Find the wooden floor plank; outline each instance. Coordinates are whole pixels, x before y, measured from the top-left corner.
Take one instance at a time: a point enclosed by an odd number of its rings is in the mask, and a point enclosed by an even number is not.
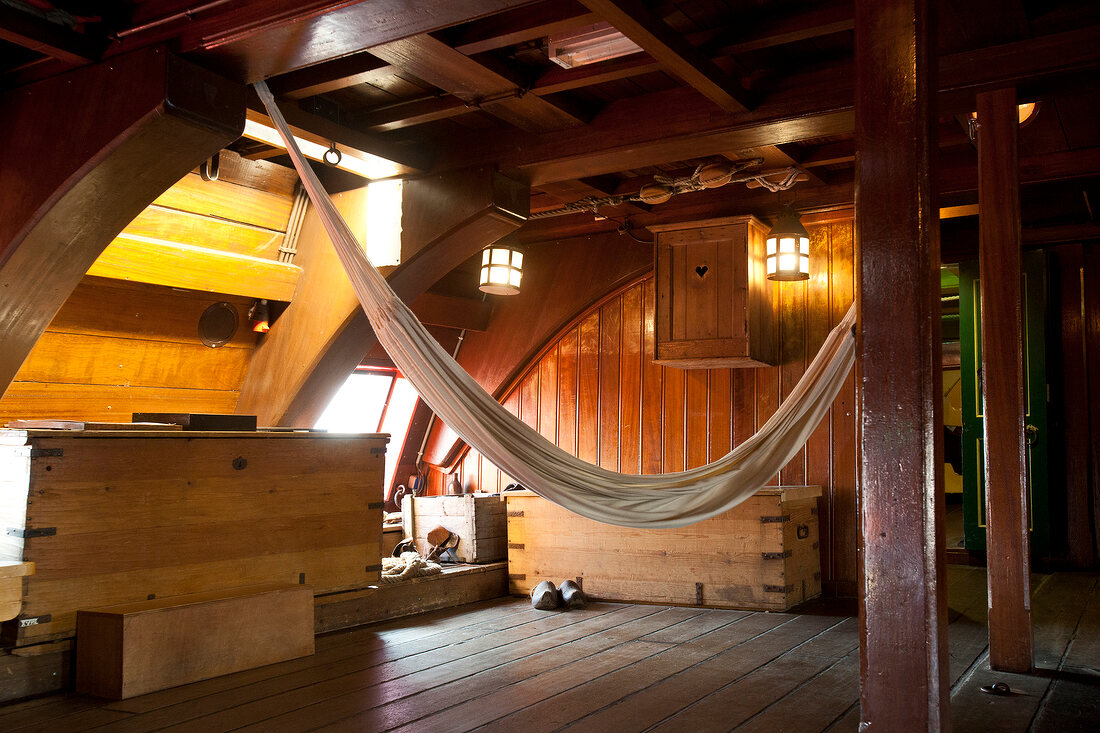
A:
[[[1058,733],[1080,731],[1096,731],[1100,718],[1100,582],[1093,578],[1088,600],[1059,669],[1053,676],[1050,689],[1036,718],[1033,728],[1037,733]]]
[[[670,645],[639,640],[625,643],[504,687],[487,695],[483,695],[394,729],[394,733],[458,733],[470,730],[590,681],[599,679],[615,671],[639,662],[650,664],[656,655],[669,653]],[[332,730],[340,729],[343,723],[332,726]]]
[[[577,730],[614,729],[618,721],[630,721],[630,728],[641,730],[668,717],[670,700],[681,708],[703,698],[785,653],[792,647],[843,621],[835,617],[799,616],[788,622],[722,652],[652,686],[625,697],[604,709],[590,708],[594,711],[570,728]]]
[[[618,731],[854,731],[859,723],[857,619],[818,608],[799,615],[598,603],[582,611],[536,612],[525,598],[478,604],[321,636],[315,656],[184,686],[122,702],[98,701],[69,693],[0,706],[0,731],[76,731],[94,729],[107,732],[255,730],[287,732],[311,729],[420,733],[478,730],[535,733],[545,730]],[[1033,579],[1037,674],[1011,675],[989,671],[985,629],[986,583],[983,569],[955,566],[948,569],[950,636],[953,688],[952,705],[954,730],[1056,733],[1096,730],[1100,707],[1100,575],[1058,573]],[[1014,694],[1001,697],[980,693],[980,685],[1006,681]]]
[[[441,708],[455,705],[471,697],[485,694],[518,679],[539,674],[614,647],[699,614],[700,609],[629,606],[623,609],[623,615],[638,614],[643,610],[657,608],[658,612],[624,621],[571,639],[565,636],[548,644],[535,640],[526,647],[520,644],[500,654],[486,654],[483,659],[466,659],[456,666],[447,679],[417,680],[415,685],[405,684],[405,680],[396,680],[396,685],[381,685],[387,694],[384,699],[366,702],[357,694],[345,695],[277,719],[267,720],[257,726],[243,730],[269,730],[273,728],[283,731],[310,730],[319,723],[339,723],[344,729],[382,731],[401,726]],[[466,676],[451,682],[459,673]]]
[[[791,644],[786,641],[779,642],[783,652],[727,684],[715,689],[675,714],[667,717],[654,731],[696,730],[729,730],[758,714],[776,700],[834,664],[858,646],[858,624],[852,625],[853,619],[815,617],[818,621],[817,632],[812,634],[803,643]],[[832,626],[823,626],[830,621]]]
[[[738,733],[800,733],[804,731],[822,731],[843,716],[852,704],[859,699],[859,657],[857,652],[844,657],[737,728]]]
[[[642,640],[657,642],[679,644],[711,632],[747,616],[751,612],[715,610],[711,610],[678,624],[648,635]]]
[[[157,710],[118,724],[118,733],[149,730],[171,725],[180,730],[227,730],[347,692],[362,689],[407,676],[414,678],[405,684],[419,684],[423,678],[447,675],[459,663],[497,649],[518,643],[540,644],[544,634],[569,634],[568,627],[622,613],[622,608],[609,604],[593,604],[588,608],[571,616],[542,614],[537,620],[501,630],[476,634],[466,641],[443,645],[424,653],[394,658],[384,648],[346,658],[334,663],[311,666],[296,672]],[[661,609],[655,608],[640,613],[654,613]]]
[[[793,616],[782,614],[762,614],[756,613],[685,643],[679,645],[672,650],[653,657],[647,665],[635,665],[615,672],[596,681],[586,683],[492,722],[479,731],[506,731],[556,729],[641,690],[645,690],[667,678],[793,620]]]

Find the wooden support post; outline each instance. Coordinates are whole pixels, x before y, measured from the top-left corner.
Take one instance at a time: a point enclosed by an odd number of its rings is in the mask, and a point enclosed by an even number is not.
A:
[[[244,125],[245,88],[169,54],[163,48],[153,47],[0,94],[0,202],[0,332],[5,346],[0,351],[0,390],[6,390],[34,344],[86,271],[112,239],[155,198],[208,157],[238,137]]]
[[[939,242],[931,160],[935,152],[936,29],[929,0],[856,3],[856,229],[858,237],[861,377],[860,390],[862,463],[861,485],[861,731],[944,731],[950,726],[943,534],[943,490],[938,486],[942,447],[937,438],[942,429],[939,306]]]
[[[311,427],[351,372],[378,342],[328,239],[312,209],[304,221],[296,263],[304,268],[293,302],[280,317],[255,352],[244,381],[236,412],[257,415],[259,425]],[[404,186],[402,210],[402,263],[386,276],[393,290],[407,303],[411,303],[442,277],[489,244],[520,227],[528,212],[529,188],[485,168],[472,168],[443,175],[409,181]],[[366,190],[362,189],[333,197],[346,214],[365,205]]]
[[[1015,90],[1010,88],[978,94],[979,154],[979,264],[981,273],[983,410],[984,418],[984,469],[986,492],[990,665],[996,670],[1025,673],[1032,668],[1032,634],[1030,614],[1029,533],[1022,349],[1021,240],[1017,155],[1017,133],[1018,121]]]

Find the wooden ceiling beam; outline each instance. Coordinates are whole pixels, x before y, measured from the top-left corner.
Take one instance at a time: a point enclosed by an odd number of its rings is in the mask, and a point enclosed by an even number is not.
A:
[[[509,78],[473,59],[431,35],[423,34],[371,48],[371,54],[429,83],[526,131],[540,133],[579,127],[585,123],[582,118],[536,95],[526,93],[517,80]]]
[[[755,106],[750,93],[738,82],[715,65],[706,55],[650,12],[647,6],[637,0],[581,0],[585,6],[607,21],[653,57],[668,71],[728,112],[743,112]]]
[[[399,103],[372,110],[353,118],[355,125],[369,133],[382,133],[444,119],[448,119],[469,113],[475,109],[457,97],[451,96],[434,96]]]
[[[468,55],[473,55],[545,37],[552,34],[566,32],[578,27],[599,22],[597,16],[571,0],[545,0],[536,4],[511,10],[468,23],[459,32],[449,36],[448,40],[455,48]]]
[[[531,0],[455,0],[448,2],[433,0],[372,0],[368,2],[345,0],[254,0],[247,3],[231,3],[165,23],[158,23],[156,18],[127,30],[127,35],[110,49],[111,54],[168,38],[177,38],[180,49],[238,81],[249,83],[312,66],[401,38],[436,31],[468,21],[531,4]]]
[[[588,197],[601,198],[614,195],[614,191],[588,180],[575,179],[566,181],[552,182],[539,187],[540,190],[557,199],[563,204],[577,201]],[[609,211],[620,212],[625,215],[641,214],[646,213],[651,209],[648,205],[631,202],[627,202],[617,207],[606,207]]]
[[[273,93],[280,98],[297,100],[361,84],[371,83],[385,79],[395,73],[396,69],[368,52],[361,52],[288,73],[271,80],[270,87]]]
[[[853,132],[853,91],[851,62],[840,62],[789,78],[750,112],[719,116],[695,103],[696,93],[682,88],[616,101],[595,117],[580,136],[572,132],[547,134],[535,140],[494,132],[492,136],[473,133],[450,153],[441,153],[439,165],[445,169],[492,161],[536,187],[548,182],[588,177],[661,163],[718,154],[747,147],[781,144]],[[939,65],[943,73],[939,102],[941,114],[950,113],[952,103],[967,109],[973,102],[972,90],[967,101],[959,93],[990,84],[1010,85],[1018,79],[1034,80],[1058,75],[1068,64],[1073,72],[1100,67],[1100,25],[1054,36],[1062,42],[1045,37],[1009,44],[1016,54],[1011,63],[996,64],[1005,54],[1003,46],[940,57]],[[1068,51],[1061,44],[1076,44]]]
[[[76,66],[89,64],[99,59],[107,45],[105,40],[93,38],[60,25],[33,16],[5,5],[0,5],[0,40],[5,41]]]
[[[423,171],[430,167],[430,162],[422,150],[413,150],[397,146],[392,142],[338,124],[327,119],[304,111],[293,105],[280,105],[281,110],[291,128],[301,131],[307,131],[326,140],[343,144],[361,151],[382,157],[394,162],[405,168],[404,173]],[[258,98],[254,93],[250,95],[249,108],[258,113],[258,117],[269,121]]]
[[[734,34],[728,33],[722,34],[722,44],[712,44],[709,56],[729,56],[811,39],[840,32],[852,30],[854,26],[853,4],[851,0],[833,0],[795,14],[785,10],[772,17],[762,17],[744,26],[752,33]]]

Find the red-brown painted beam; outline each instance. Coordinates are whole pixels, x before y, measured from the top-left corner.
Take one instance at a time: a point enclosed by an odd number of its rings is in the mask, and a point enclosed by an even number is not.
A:
[[[987,528],[988,616],[991,668],[1024,674],[1031,670],[1033,653],[1030,608],[1028,505],[1022,353],[1021,235],[1018,172],[1016,93],[1012,88],[978,94],[979,152],[979,264],[981,273],[983,409]]]
[[[102,250],[146,206],[189,171],[239,136],[244,124],[245,89],[154,47],[114,60],[82,68],[0,96],[0,191],[0,308],[0,332],[4,336],[0,354],[0,388],[6,389],[39,336]]]
[[[858,240],[859,353],[862,360],[860,398],[862,462],[860,493],[862,571],[860,581],[861,730],[891,732],[948,730],[950,725],[943,533],[943,492],[938,483],[943,454],[937,435],[942,431],[939,308],[939,245],[932,162],[935,151],[936,30],[930,0],[856,3],[856,229]]]

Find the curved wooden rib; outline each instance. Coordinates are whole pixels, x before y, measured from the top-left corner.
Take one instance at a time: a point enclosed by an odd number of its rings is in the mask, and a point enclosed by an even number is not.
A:
[[[0,333],[4,333],[4,347],[0,352],[0,384],[6,389],[46,326],[105,246],[155,198],[203,160],[239,136],[244,120],[244,88],[177,58],[157,47],[84,68],[0,96],[0,108],[7,110],[0,125],[0,186],[0,265]]]

